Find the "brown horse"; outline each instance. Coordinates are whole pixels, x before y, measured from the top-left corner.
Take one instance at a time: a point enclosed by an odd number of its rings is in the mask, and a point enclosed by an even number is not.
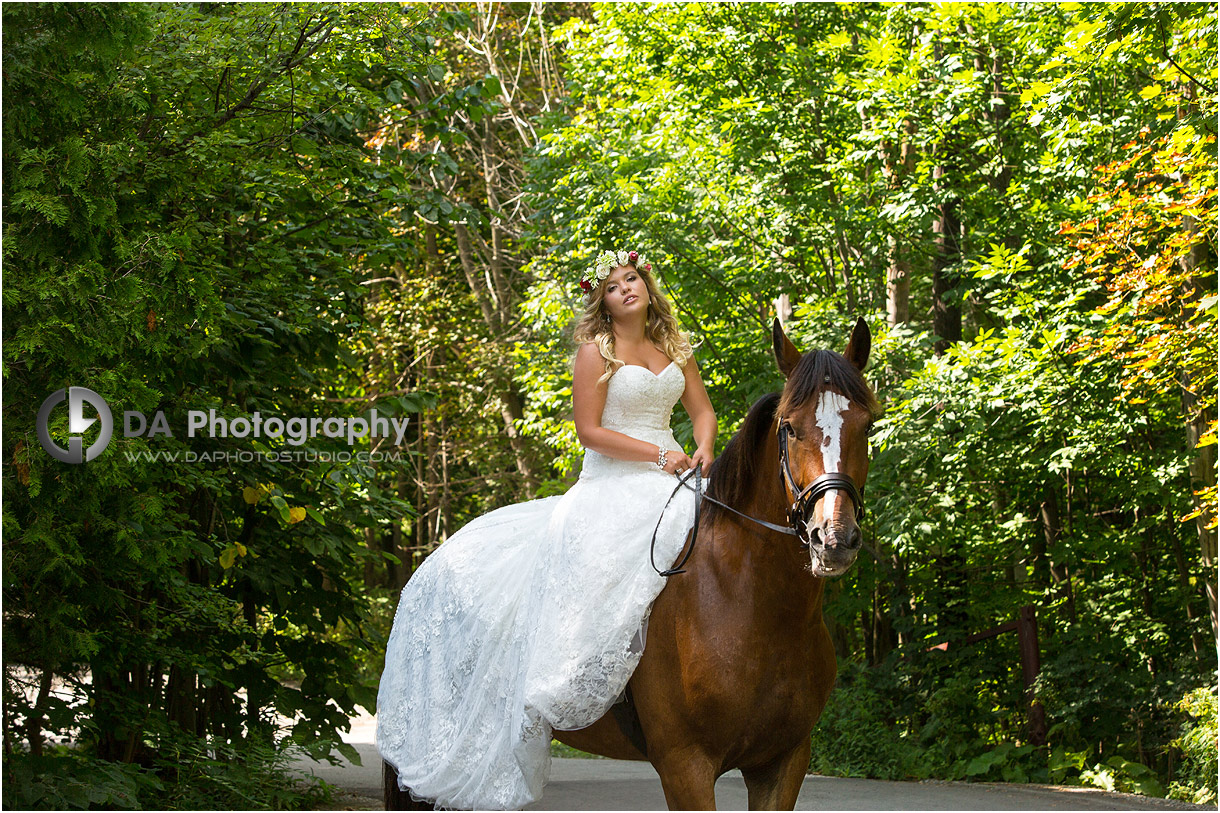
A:
[[[793,809],[810,759],[810,734],[827,701],[836,676],[835,652],[822,616],[823,578],[841,574],[853,564],[861,544],[858,519],[862,512],[860,493],[868,472],[867,431],[878,411],[876,399],[861,374],[870,353],[871,335],[865,322],[858,319],[843,356],[825,349],[802,355],[775,321],[773,332],[774,353],[787,382],[782,392],[760,398],[710,471],[708,496],[751,517],[796,530],[796,536],[770,529],[705,500],[695,551],[680,574],[672,576],[651,610],[644,653],[629,683],[627,698],[592,726],[576,731],[554,731],[555,738],[577,749],[614,758],[650,761],[658,772],[670,809],[714,809],[716,778],[734,767],[743,771],[750,809]],[[386,809],[402,809],[411,803],[387,765]]]

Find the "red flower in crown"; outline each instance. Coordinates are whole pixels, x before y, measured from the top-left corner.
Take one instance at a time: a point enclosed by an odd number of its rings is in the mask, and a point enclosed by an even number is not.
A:
[[[583,291],[588,292],[592,290],[592,284],[586,279],[580,279],[580,286]]]
[[[638,252],[634,251],[630,251],[628,255],[630,263],[636,263],[639,257]]]

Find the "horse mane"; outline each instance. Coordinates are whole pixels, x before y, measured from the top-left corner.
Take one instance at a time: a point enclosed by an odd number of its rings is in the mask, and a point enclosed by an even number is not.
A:
[[[751,407],[742,425],[733,436],[723,451],[714,461],[708,473],[706,495],[734,507],[739,507],[758,474],[759,455],[755,453],[765,434],[769,430],[781,397],[777,391],[760,397]],[[703,509],[710,517],[723,508],[709,501],[705,503]]]
[[[706,495],[736,508],[741,507],[759,475],[778,477],[777,460],[773,471],[759,471],[761,461],[757,451],[778,412],[787,413],[802,406],[811,399],[818,399],[824,390],[832,386],[850,400],[862,406],[875,418],[881,414],[881,408],[873,392],[859,371],[840,354],[829,350],[818,350],[804,354],[791,374],[782,393],[773,392],[760,397],[751,407],[743,423],[713,464],[708,474]],[[710,518],[724,509],[709,501],[703,507]]]
[[[859,371],[839,353],[828,350],[817,350],[804,354],[790,375],[778,408],[785,414],[801,407],[810,399],[818,399],[823,391],[829,387],[835,388],[851,401],[863,407],[875,418],[881,414],[881,409],[875,395]]]

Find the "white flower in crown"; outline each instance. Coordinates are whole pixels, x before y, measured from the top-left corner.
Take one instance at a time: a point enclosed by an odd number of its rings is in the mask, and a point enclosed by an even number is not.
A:
[[[587,293],[591,291],[602,281],[606,278],[615,267],[629,265],[651,271],[651,266],[643,255],[633,251],[616,251],[608,250],[600,253],[597,257],[594,265],[587,268],[581,279],[580,284],[581,289]]]

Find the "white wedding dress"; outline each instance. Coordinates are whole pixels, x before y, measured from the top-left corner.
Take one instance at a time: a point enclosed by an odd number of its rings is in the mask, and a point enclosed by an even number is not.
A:
[[[649,544],[660,516],[655,562],[663,569],[672,565],[683,548],[694,514],[693,492],[682,488],[661,514],[678,481],[652,463],[621,461],[587,450],[578,482],[564,495],[507,506],[472,521],[440,546],[413,575],[402,592],[389,642],[378,696],[377,743],[381,756],[397,769],[400,786],[440,807],[468,809],[512,809],[539,799],[549,772],[551,729],[582,729],[602,717],[623,691],[642,654],[648,614],[665,581],[650,565]],[[680,449],[669,428],[671,410],[684,391],[684,371],[672,363],[659,374],[632,364],[621,368],[610,378],[601,426],[671,449]]]

